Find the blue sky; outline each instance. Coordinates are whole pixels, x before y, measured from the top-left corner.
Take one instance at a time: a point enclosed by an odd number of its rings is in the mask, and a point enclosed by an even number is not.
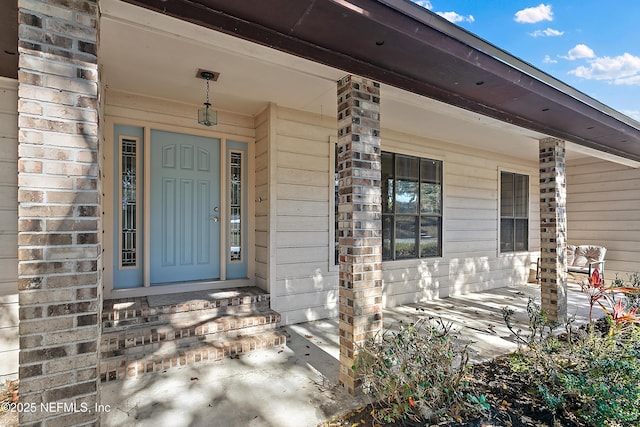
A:
[[[438,14],[471,32],[607,105],[635,119],[640,121],[640,0],[611,0],[607,2],[591,0],[560,0],[549,2],[514,0],[412,0],[416,3]]]

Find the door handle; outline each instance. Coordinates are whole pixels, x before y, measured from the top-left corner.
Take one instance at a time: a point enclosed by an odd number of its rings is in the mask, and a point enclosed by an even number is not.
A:
[[[212,216],[214,215],[210,216],[210,220],[212,220],[214,222],[219,222],[219,217],[217,216]]]

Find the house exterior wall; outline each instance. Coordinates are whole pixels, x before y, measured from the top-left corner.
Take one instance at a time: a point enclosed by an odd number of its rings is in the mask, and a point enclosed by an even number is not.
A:
[[[0,143],[2,147],[0,151],[0,362],[0,384],[4,384],[4,380],[16,378],[18,374],[18,358],[19,346],[17,268],[17,145],[18,124],[17,113],[17,81],[5,78],[0,78]]]
[[[137,95],[120,91],[106,90],[105,116],[119,123],[148,123],[156,126],[169,127],[178,132],[201,131],[212,134],[236,136],[242,139],[253,138],[255,134],[253,118],[249,116],[222,111],[218,112],[218,123],[215,127],[207,128],[197,123],[197,106]]]
[[[269,231],[272,227],[271,221],[275,216],[270,214],[271,201],[269,196],[271,192],[271,184],[270,173],[275,169],[270,167],[272,151],[270,149],[270,142],[276,138],[271,138],[271,133],[275,131],[272,119],[275,113],[275,108],[271,105],[255,117],[255,157],[254,161],[255,169],[255,221],[255,284],[263,290],[270,291],[271,276],[270,249],[273,240]]]
[[[293,323],[338,316],[338,269],[330,252],[334,250],[333,219],[333,190],[334,186],[333,165],[334,142],[337,134],[335,117],[323,116],[277,107],[275,118],[272,147],[274,155],[275,168],[272,199],[276,207],[271,211],[275,216],[275,229],[271,229],[271,238],[275,240],[275,256],[272,264],[275,271],[275,282],[271,285],[272,307],[282,315],[283,323]]]
[[[443,221],[443,257],[418,260],[387,261],[383,263],[384,289],[384,303],[387,307],[526,282],[538,256],[540,247],[539,210],[538,158],[526,161],[382,128],[382,150],[435,159],[443,161],[444,206]],[[333,257],[333,208],[335,119],[276,106],[271,148],[275,152],[276,182],[272,182],[275,224],[269,235],[277,241],[275,256],[270,262],[276,270],[276,279],[271,289],[273,308],[282,314],[283,323],[293,323],[335,316],[338,310],[338,276]],[[529,175],[529,252],[498,254],[499,230],[499,175],[502,170]]]
[[[614,279],[616,272],[623,280],[630,274],[640,271],[640,175],[640,168],[636,169],[623,165],[590,157],[568,162],[567,167],[567,196],[568,244],[589,244],[605,246],[607,249],[605,269],[606,279]]]
[[[538,164],[537,159],[526,161],[483,151],[383,129],[381,149],[443,161],[443,257],[420,260],[385,262],[383,266],[385,285],[386,306],[417,302],[427,299],[457,295],[527,282],[531,265],[536,260],[540,245],[539,232],[539,207]],[[499,254],[499,178],[501,170],[529,175],[529,252]]]

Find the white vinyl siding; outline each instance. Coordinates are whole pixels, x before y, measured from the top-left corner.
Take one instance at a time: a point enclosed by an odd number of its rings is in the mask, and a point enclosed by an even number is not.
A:
[[[333,250],[332,233],[329,226],[330,216],[330,199],[333,195],[333,188],[330,184],[330,170],[331,150],[335,149],[329,138],[336,135],[336,118],[315,115],[278,107],[275,133],[276,143],[271,145],[275,150],[275,200],[276,230],[271,230],[275,240],[275,282],[271,287],[272,307],[281,314],[283,323],[287,324],[336,316],[338,312],[338,277],[329,251]]]
[[[605,270],[606,279],[614,279],[617,272],[621,278],[626,279],[628,274],[640,271],[640,168],[636,169],[623,165],[594,158],[584,158],[567,163],[567,202],[568,244],[592,244],[607,247]]]
[[[255,221],[255,282],[258,287],[265,290],[269,290],[269,231],[270,227],[269,202],[269,170],[269,157],[270,109],[266,109],[256,116],[255,121],[255,183],[256,187],[255,192],[256,198]]]
[[[17,81],[0,77],[0,144],[2,148],[0,152],[0,314],[0,383],[4,385],[4,380],[16,378],[18,374],[18,354],[19,350],[17,268],[17,229],[18,225],[17,212],[17,157],[18,147],[17,136],[18,132],[17,95]]]

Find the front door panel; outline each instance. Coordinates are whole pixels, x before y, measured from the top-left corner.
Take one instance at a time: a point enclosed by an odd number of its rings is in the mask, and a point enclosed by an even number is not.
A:
[[[217,139],[153,130],[151,134],[151,148],[150,259],[150,280],[152,284],[199,280],[216,279],[220,277],[220,226],[219,217],[220,195],[219,173],[220,161],[220,141]]]

